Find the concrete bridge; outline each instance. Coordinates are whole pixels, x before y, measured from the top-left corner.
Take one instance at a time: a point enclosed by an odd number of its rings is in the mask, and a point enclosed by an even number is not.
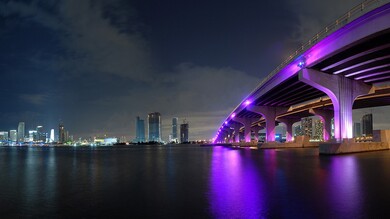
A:
[[[257,135],[262,126],[266,129],[266,142],[275,142],[275,125],[280,122],[286,124],[287,129],[286,140],[291,140],[292,124],[309,115],[318,115],[324,123],[324,141],[330,141],[330,120],[334,118],[334,137],[333,142],[341,142],[345,139],[351,139],[353,130],[352,109],[383,105],[390,105],[389,89],[379,89],[382,84],[390,81],[390,1],[369,0],[357,6],[318,33],[272,72],[230,113],[219,129],[214,142],[225,142],[226,138],[235,137],[228,140],[238,142],[240,129],[244,132],[245,141],[250,143],[252,131]],[[315,106],[311,106],[302,103],[318,100],[325,100]],[[290,110],[301,104],[306,105],[300,110]]]

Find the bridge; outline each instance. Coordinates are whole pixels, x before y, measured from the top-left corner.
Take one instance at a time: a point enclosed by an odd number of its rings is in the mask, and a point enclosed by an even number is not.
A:
[[[381,89],[381,85],[390,82],[390,0],[368,0],[355,7],[331,24],[326,27],[298,49],[265,78],[228,116],[221,125],[215,138],[215,142],[240,142],[239,131],[243,130],[245,142],[251,142],[253,131],[256,138],[260,129],[266,128],[266,142],[275,142],[275,126],[280,122],[285,124],[287,131],[286,137],[289,142],[292,136],[292,125],[303,117],[311,115],[316,115],[320,117],[323,123],[324,141],[341,142],[345,139],[351,139],[353,127],[352,112],[353,108],[360,108],[385,105],[390,105],[390,89]],[[332,117],[334,122],[334,137],[332,140],[330,134]],[[303,106],[298,110],[296,106]],[[315,105],[306,104],[311,102]]]

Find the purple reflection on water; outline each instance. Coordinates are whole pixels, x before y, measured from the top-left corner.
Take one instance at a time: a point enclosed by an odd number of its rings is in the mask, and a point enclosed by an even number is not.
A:
[[[350,155],[351,156],[339,157],[335,157],[330,164],[331,168],[329,172],[329,176],[327,184],[330,191],[329,196],[330,205],[336,210],[338,215],[347,215],[354,216],[361,215],[363,209],[362,203],[364,198],[363,193],[361,186],[361,178],[359,174],[359,170],[358,163],[356,160],[356,156]]]
[[[264,183],[258,173],[258,169],[254,165],[250,159],[246,159],[241,153],[246,153],[250,154],[250,151],[246,152],[239,150],[232,150],[221,147],[215,147],[213,151],[210,178],[210,184],[209,197],[210,207],[214,217],[219,218],[258,218],[265,214],[265,204]]]

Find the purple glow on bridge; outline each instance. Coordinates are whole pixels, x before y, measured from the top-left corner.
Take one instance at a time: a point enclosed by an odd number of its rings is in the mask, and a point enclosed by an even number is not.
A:
[[[231,118],[234,118],[236,115],[236,113],[232,113],[234,114],[231,114]]]
[[[246,100],[244,103],[245,106],[247,106],[251,104],[253,102],[249,100]]]

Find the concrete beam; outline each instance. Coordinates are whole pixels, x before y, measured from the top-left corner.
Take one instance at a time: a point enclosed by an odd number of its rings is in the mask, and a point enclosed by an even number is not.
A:
[[[335,136],[336,140],[340,141],[344,138],[352,138],[352,129],[353,124],[352,115],[352,107],[354,101],[358,96],[368,94],[371,88],[371,86],[358,81],[352,80],[341,75],[333,75],[325,73],[311,69],[302,69],[299,74],[299,80],[317,89],[322,91],[329,96],[332,101],[334,109],[334,118]]]
[[[275,120],[277,116],[283,113],[287,112],[288,108],[284,107],[280,107],[260,106],[254,106],[250,105],[252,106],[247,106],[247,110],[257,113],[261,115],[265,118],[266,124],[266,141],[269,142],[275,141]]]

